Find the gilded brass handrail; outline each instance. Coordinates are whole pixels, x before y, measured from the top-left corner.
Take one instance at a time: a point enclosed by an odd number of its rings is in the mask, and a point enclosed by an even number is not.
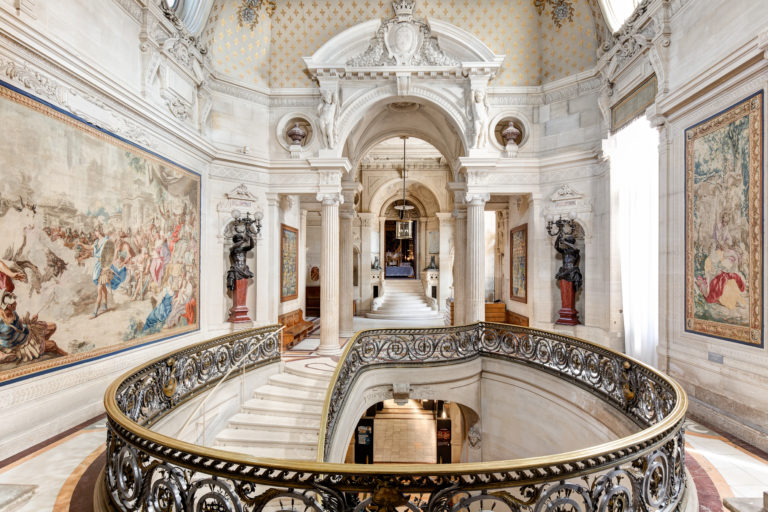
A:
[[[459,501],[467,506],[475,499],[500,500],[513,510],[537,509],[542,502],[553,503],[577,491],[585,503],[598,503],[594,500],[653,500],[660,495],[658,510],[668,510],[678,504],[684,490],[681,477],[683,456],[682,425],[688,400],[680,386],[651,368],[617,352],[580,340],[549,332],[494,324],[479,323],[467,326],[438,329],[373,330],[360,332],[348,343],[328,391],[319,447],[324,447],[330,400],[346,361],[363,340],[391,336],[407,337],[462,333],[470,337],[512,328],[519,340],[552,340],[591,350],[607,359],[624,362],[621,394],[632,404],[639,400],[637,384],[647,376],[670,391],[673,403],[659,420],[642,431],[622,439],[585,449],[551,456],[493,462],[440,465],[357,465],[258,458],[191,444],[150,431],[148,427],[183,402],[215,385],[214,379],[192,387],[188,367],[203,369],[202,357],[214,362],[208,354],[234,353],[239,342],[244,354],[255,343],[264,343],[263,358],[243,365],[248,367],[275,362],[279,356],[278,325],[222,337],[182,349],[131,370],[109,386],[104,399],[108,417],[108,466],[106,486],[114,505],[123,510],[137,510],[160,496],[173,502],[173,507],[161,510],[184,510],[202,496],[232,504],[233,510],[259,510],[269,501],[288,497],[316,510],[351,510],[356,507],[409,505],[408,498],[424,492],[430,501],[415,507],[420,510],[441,510],[439,500]],[[622,484],[622,479],[639,479],[637,485],[654,485],[655,490],[643,487],[642,496]],[[591,475],[591,492],[578,485],[574,479]],[[188,361],[196,357],[201,360],[197,367]],[[646,468],[637,476],[636,466]],[[233,354],[231,364],[238,364]],[[660,480],[665,488],[658,490]]]

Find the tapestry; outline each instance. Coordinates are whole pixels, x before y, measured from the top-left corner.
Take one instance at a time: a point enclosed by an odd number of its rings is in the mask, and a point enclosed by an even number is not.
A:
[[[510,235],[510,263],[511,267],[510,278],[510,297],[512,300],[527,303],[527,223],[520,226],[511,230]]]
[[[298,298],[298,230],[283,224],[281,227],[281,302],[292,300]]]
[[[762,313],[763,259],[762,244],[763,124],[763,96],[760,92],[685,131],[686,207],[685,323],[686,331],[762,347]]]
[[[0,277],[0,385],[198,329],[200,176],[5,84],[0,81],[0,121],[6,128],[0,138]]]

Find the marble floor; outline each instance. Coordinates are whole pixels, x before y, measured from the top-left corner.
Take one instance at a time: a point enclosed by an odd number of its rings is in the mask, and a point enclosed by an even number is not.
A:
[[[0,463],[0,512],[12,511],[17,512],[90,512],[93,482],[104,463],[105,419],[97,418]],[[768,455],[727,436],[723,435],[689,419],[686,424],[686,465],[694,477],[699,494],[700,512],[721,510],[721,500],[730,497],[760,497],[768,488]],[[333,367],[334,362],[327,358],[319,359],[311,356],[315,343],[310,339],[300,353],[293,354],[293,359],[309,366],[321,364],[325,370]],[[426,450],[418,456],[426,458],[431,455]],[[392,422],[392,436],[396,433],[397,425]]]

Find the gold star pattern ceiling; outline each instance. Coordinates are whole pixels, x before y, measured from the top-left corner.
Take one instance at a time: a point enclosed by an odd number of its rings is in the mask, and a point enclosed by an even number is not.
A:
[[[259,22],[252,28],[239,26],[237,13],[241,0],[216,0],[203,36],[214,66],[220,72],[246,84],[277,88],[313,87],[313,83],[306,73],[302,57],[311,55],[331,37],[356,24],[374,18],[390,18],[393,14],[390,0],[279,0],[271,17],[261,10]],[[557,28],[548,12],[538,14],[533,0],[418,0],[415,16],[440,19],[456,25],[476,35],[497,54],[505,54],[506,58],[499,75],[491,84],[498,86],[537,85],[587,70],[596,62],[597,35],[603,22],[594,0],[570,0],[573,7],[573,21],[565,21]]]

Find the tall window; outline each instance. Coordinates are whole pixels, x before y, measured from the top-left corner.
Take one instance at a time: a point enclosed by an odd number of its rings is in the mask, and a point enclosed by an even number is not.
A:
[[[641,0],[600,0],[600,4],[609,27],[613,32],[617,31],[631,14],[634,10],[641,2]]]
[[[645,118],[640,118],[609,138],[604,148],[610,159],[613,200],[618,201],[618,215],[616,228],[613,232],[618,236],[621,272],[622,302],[626,354],[657,367],[658,323],[658,248],[659,230],[658,201],[658,133]]]

